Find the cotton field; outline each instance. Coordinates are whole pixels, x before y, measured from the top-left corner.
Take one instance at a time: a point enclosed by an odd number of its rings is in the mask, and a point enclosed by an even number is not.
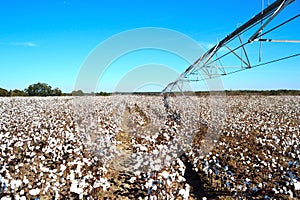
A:
[[[0,199],[136,199],[228,199],[228,197],[235,199],[300,199],[300,96],[226,96],[221,94],[208,96],[176,96],[168,98],[168,109],[161,96],[120,95],[104,97],[20,97],[0,98]]]

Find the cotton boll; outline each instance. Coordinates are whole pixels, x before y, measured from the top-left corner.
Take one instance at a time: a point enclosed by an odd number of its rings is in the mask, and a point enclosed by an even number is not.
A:
[[[131,177],[129,180],[130,183],[134,183],[136,179],[136,177]]]
[[[25,185],[29,183],[29,181],[25,175],[23,178],[23,182]]]
[[[179,194],[182,195],[182,196],[184,200],[188,200],[190,188],[188,184],[186,184],[186,188],[185,189],[181,189],[179,190]]]
[[[164,179],[167,179],[169,177],[169,173],[167,171],[163,171],[161,174]]]
[[[38,195],[40,193],[40,189],[36,188],[37,189],[33,189],[29,190],[29,194],[33,196]]]
[[[182,176],[178,176],[178,180],[176,181],[181,182],[185,182],[187,180]]]
[[[10,185],[13,190],[20,187],[22,185],[22,181],[20,180],[11,180]]]
[[[290,198],[293,198],[293,192],[290,190],[288,190],[288,195],[289,193]]]
[[[1,200],[13,200],[9,197],[2,197]]]
[[[297,191],[300,190],[300,182],[298,181],[296,182],[294,182],[295,191],[296,189]]]
[[[152,153],[155,155],[158,155],[159,153],[160,152],[156,149],[154,149]]]

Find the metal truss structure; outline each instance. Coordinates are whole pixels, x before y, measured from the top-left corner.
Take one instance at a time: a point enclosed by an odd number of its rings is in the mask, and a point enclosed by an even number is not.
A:
[[[270,35],[270,33],[292,21],[299,17],[300,13],[288,19],[272,25],[275,20],[273,19],[288,6],[296,0],[277,0],[244,24],[239,27],[230,34],[228,35],[205,53],[184,71],[175,81],[170,83],[163,89],[162,94],[167,95],[175,91],[183,92],[183,85],[192,81],[201,81],[218,77],[230,74],[260,66],[295,57],[300,55],[300,51],[294,54],[286,55],[284,57],[272,59],[267,61],[262,62],[262,43],[278,42],[289,43],[299,43],[300,40],[282,40],[265,38]],[[257,49],[256,52],[255,60],[253,54],[246,49],[256,44],[258,45],[259,51],[259,58],[257,62]],[[224,65],[228,59],[229,57],[232,64],[232,60],[236,60],[239,65],[228,66]]]

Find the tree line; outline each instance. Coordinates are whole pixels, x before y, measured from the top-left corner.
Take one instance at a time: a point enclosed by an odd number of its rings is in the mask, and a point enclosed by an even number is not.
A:
[[[104,92],[92,93],[85,93],[81,90],[75,90],[70,93],[64,93],[57,87],[53,88],[49,85],[45,83],[43,83],[37,82],[39,83],[32,84],[23,90],[16,89],[12,90],[7,90],[3,88],[0,88],[0,96],[4,97],[5,96],[80,96],[89,95],[104,96],[108,96],[111,94],[109,93]]]
[[[9,91],[3,88],[0,88],[0,96],[60,96],[63,94],[61,90],[58,88],[57,87],[53,89],[52,88],[51,86],[45,83],[43,83],[37,82],[39,83],[32,84],[23,90],[16,89],[14,90],[9,90]]]
[[[103,92],[94,93],[94,92],[89,93],[85,93],[81,90],[75,90],[70,93],[62,93],[62,92],[59,88],[55,87],[54,89],[49,85],[45,83],[43,83],[37,82],[39,83],[32,84],[23,90],[16,89],[12,90],[7,90],[3,88],[0,88],[0,96],[83,96],[87,95],[96,96],[107,96],[111,95],[111,93]],[[265,95],[269,96],[274,95],[300,95],[300,91],[298,90],[288,90],[282,89],[280,90],[265,90],[261,91],[255,90],[225,90],[226,95]],[[116,92],[113,94],[122,94],[145,95],[160,95],[160,92],[140,92],[128,93]],[[205,95],[210,95],[210,92],[206,91],[196,91],[198,92],[192,93],[200,96]]]

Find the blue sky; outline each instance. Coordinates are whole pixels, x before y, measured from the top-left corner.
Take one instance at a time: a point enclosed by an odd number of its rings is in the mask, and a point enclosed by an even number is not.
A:
[[[58,87],[65,92],[73,91],[76,79],[82,65],[92,51],[101,43],[116,34],[129,30],[145,27],[159,27],[174,30],[186,35],[199,43],[206,49],[210,47],[235,29],[238,23],[244,23],[261,10],[261,0],[246,1],[246,0],[209,1],[189,0],[185,1],[173,0],[134,0],[130,1],[118,0],[103,1],[93,0],[43,0],[39,1],[31,0],[0,0],[0,75],[0,87],[8,89],[23,89],[32,83],[44,82],[54,87]],[[299,67],[300,59],[298,57],[293,59],[227,76],[222,78],[225,89],[300,89],[300,72]],[[118,74],[118,67],[127,66],[125,73],[137,66],[152,63],[156,63],[168,65],[180,74],[189,64],[180,60],[174,64],[175,58],[167,53],[147,50],[142,52],[124,56],[114,63],[113,70],[107,70],[104,77],[99,83],[97,89],[107,91],[113,90],[118,81],[122,78],[122,74]],[[282,36],[288,39],[300,39],[299,19],[294,21],[290,26],[277,32],[277,36]],[[273,47],[275,56],[280,55],[284,48],[292,49],[294,53],[300,53],[300,44],[289,44],[283,47],[278,44]],[[286,9],[286,14],[282,15],[283,19],[287,15],[292,16],[300,12],[300,4],[298,0]],[[132,62],[136,59],[140,62]]]

